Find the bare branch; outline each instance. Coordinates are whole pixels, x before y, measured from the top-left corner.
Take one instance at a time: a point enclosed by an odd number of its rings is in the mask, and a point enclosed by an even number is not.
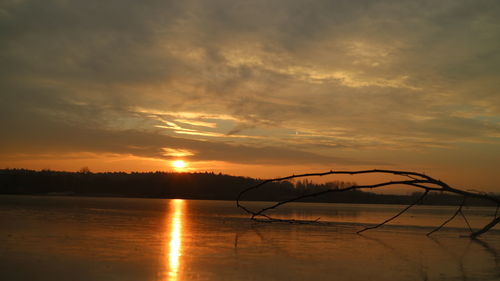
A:
[[[429,190],[426,190],[418,199],[411,204],[392,217],[388,219],[381,223],[374,226],[369,227],[365,227],[365,228],[357,232],[357,234],[359,234],[365,231],[370,229],[374,229],[379,227],[382,226],[398,217],[404,213],[413,206],[417,204],[423,200],[425,196],[429,193]]]
[[[468,220],[462,210],[459,211],[461,212],[459,212],[466,223],[471,233],[473,233],[473,230]]]
[[[481,229],[472,233],[470,237],[474,239],[478,237],[480,235],[488,231],[493,227],[500,222],[500,216],[492,220],[491,222],[486,225]]]
[[[273,218],[264,213],[288,203],[312,197],[319,196],[330,193],[344,192],[352,190],[371,189],[401,185],[408,186],[424,190],[424,193],[414,202],[409,205],[397,214],[376,226],[367,227],[357,232],[359,233],[382,226],[406,212],[410,208],[420,202],[429,192],[434,191],[445,192],[460,195],[464,198],[457,210],[449,219],[432,231],[427,234],[427,236],[439,230],[452,220],[459,214],[461,214],[472,233],[469,237],[474,238],[486,232],[500,222],[498,215],[500,204],[500,198],[484,193],[474,191],[464,190],[454,188],[443,182],[421,173],[406,171],[389,170],[379,169],[374,169],[370,170],[350,171],[335,171],[331,170],[323,173],[310,173],[294,175],[278,178],[265,180],[253,186],[248,187],[239,193],[236,200],[236,205],[252,216],[251,219],[258,221],[275,222],[306,223],[317,223],[319,219],[312,221],[304,221],[280,219]],[[299,196],[278,202],[270,206],[254,211],[245,206],[241,202],[243,197],[247,192],[258,189],[269,183],[293,179],[297,178],[332,175],[360,175],[363,174],[382,174],[400,176],[408,178],[411,180],[403,180],[389,181],[376,184],[366,185],[353,185],[348,187],[337,189],[328,189]],[[486,200],[495,204],[497,209],[493,218],[490,222],[481,229],[474,232],[462,211],[466,198],[476,198]]]
[[[464,206],[466,199],[466,197],[464,197],[462,202],[458,208],[452,216],[445,221],[439,226],[430,232],[425,235],[429,236],[433,233],[440,230],[443,227],[448,223],[454,219],[460,212],[461,214],[462,207]]]

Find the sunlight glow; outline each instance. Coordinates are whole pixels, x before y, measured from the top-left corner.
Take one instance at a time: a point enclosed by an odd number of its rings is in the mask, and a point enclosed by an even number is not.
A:
[[[172,166],[177,169],[181,169],[186,167],[187,165],[187,163],[185,161],[181,160],[177,160],[172,162]]]
[[[168,268],[169,266],[168,275],[168,279],[173,281],[178,279],[179,266],[180,262],[179,262],[182,250],[182,242],[181,238],[182,230],[182,217],[183,207],[184,201],[180,199],[176,199],[171,201],[170,205],[173,212],[171,219],[170,240],[169,244],[168,261]]]

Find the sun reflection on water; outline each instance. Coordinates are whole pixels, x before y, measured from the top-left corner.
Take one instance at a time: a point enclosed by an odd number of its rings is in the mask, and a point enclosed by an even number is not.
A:
[[[180,199],[175,199],[170,202],[170,205],[172,212],[170,224],[170,238],[168,254],[168,279],[173,281],[178,279],[178,275],[180,262],[180,257],[182,253],[182,242],[181,238],[182,230],[182,215],[183,211],[184,201]]]

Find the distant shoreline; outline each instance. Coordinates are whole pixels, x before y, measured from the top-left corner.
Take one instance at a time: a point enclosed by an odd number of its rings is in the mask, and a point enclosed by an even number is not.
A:
[[[114,199],[112,198],[121,199],[148,199],[171,200],[183,200],[206,201],[217,201],[234,202],[236,199],[213,199],[191,198],[171,198],[149,197],[131,197],[116,195],[93,195],[49,194],[12,194],[0,193],[0,196],[30,197],[38,197],[42,198],[46,197],[63,198],[105,198]],[[369,203],[361,202],[329,202],[313,201],[315,202],[307,201],[296,201],[290,203],[307,204],[335,204],[358,205],[395,205],[406,206],[406,203],[383,203],[373,202]],[[415,206],[425,206],[448,207],[457,206],[454,204],[427,204],[418,204]],[[257,200],[244,200],[242,202],[270,203],[275,203],[279,201]],[[469,204],[465,207],[489,208],[494,207],[491,205],[485,205]]]
[[[242,190],[261,182],[259,179],[211,173],[175,173],[171,172],[127,173],[117,172],[103,173],[50,171],[46,170],[38,171],[22,169],[0,169],[0,194],[9,195],[92,197],[141,198],[205,200],[215,200],[234,201]],[[286,200],[301,195],[329,188],[339,188],[355,184],[351,182],[344,182],[340,181],[318,184],[306,180],[292,182],[286,181],[271,183],[241,199],[245,201],[261,201],[274,202]],[[408,205],[422,194],[416,192],[409,195],[380,194],[356,190],[309,198],[296,202],[323,203],[369,204],[395,204]],[[455,195],[434,193],[428,195],[421,205],[459,205],[462,198]],[[471,198],[466,205],[473,206],[493,206],[490,202]]]

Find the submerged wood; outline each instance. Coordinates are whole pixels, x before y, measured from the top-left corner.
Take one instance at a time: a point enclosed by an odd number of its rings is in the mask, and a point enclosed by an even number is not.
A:
[[[295,175],[279,178],[265,180],[255,185],[249,187],[240,192],[236,200],[237,207],[242,209],[247,213],[251,215],[251,219],[262,222],[278,222],[301,223],[318,223],[319,219],[311,221],[304,221],[279,219],[269,216],[266,212],[288,203],[298,201],[307,198],[319,196],[329,193],[345,192],[352,190],[373,189],[400,185],[413,187],[417,189],[421,189],[423,193],[418,199],[390,218],[376,225],[366,227],[356,233],[358,233],[377,228],[384,225],[403,214],[409,209],[415,205],[420,203],[430,192],[441,192],[454,194],[462,196],[463,200],[454,214],[440,225],[426,235],[430,235],[442,228],[460,213],[471,230],[469,237],[473,239],[488,231],[500,222],[500,218],[498,210],[500,206],[500,198],[489,194],[477,192],[466,191],[452,187],[442,181],[421,173],[405,171],[378,169],[371,170],[347,171],[337,171],[331,170],[327,172],[319,173],[310,173]],[[295,197],[275,203],[267,207],[257,210],[252,210],[242,203],[242,198],[247,192],[258,189],[271,182],[276,182],[298,178],[319,176],[336,175],[359,175],[361,174],[383,174],[399,176],[407,178],[403,180],[397,180],[367,185],[352,185],[347,187],[337,188],[332,188]],[[486,200],[492,202],[496,207],[495,213],[492,217],[491,221],[478,230],[472,230],[462,210],[467,198],[476,198]]]

